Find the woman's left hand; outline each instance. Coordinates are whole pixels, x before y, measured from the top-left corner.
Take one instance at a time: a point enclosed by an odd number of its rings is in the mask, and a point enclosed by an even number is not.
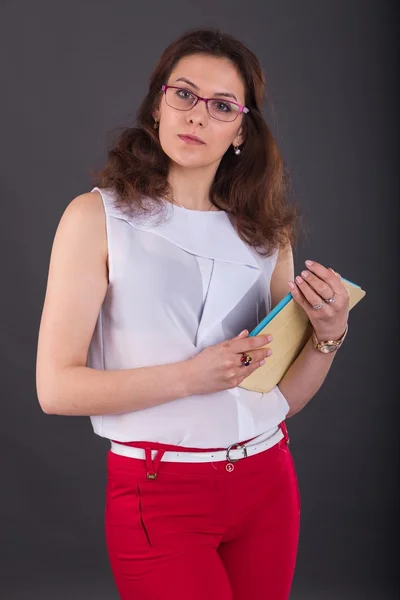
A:
[[[294,282],[289,282],[289,286],[294,299],[306,312],[319,340],[337,340],[342,336],[346,328],[349,312],[349,293],[342,281],[340,275],[316,262],[306,261],[307,270],[302,271],[301,276],[297,276]]]

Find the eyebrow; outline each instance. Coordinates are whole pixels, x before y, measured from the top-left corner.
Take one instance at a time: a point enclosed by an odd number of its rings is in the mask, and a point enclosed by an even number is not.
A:
[[[227,97],[232,98],[238,102],[237,98],[236,97],[233,93],[222,92],[218,92],[214,94],[214,97]],[[181,81],[186,83],[191,86],[196,90],[199,91],[200,89],[198,86],[186,78],[182,77],[175,80],[175,82],[177,82]]]

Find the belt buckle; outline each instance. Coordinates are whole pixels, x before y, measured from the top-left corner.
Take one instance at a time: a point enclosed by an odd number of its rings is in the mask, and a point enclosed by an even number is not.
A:
[[[243,458],[247,458],[247,449],[245,445],[239,444],[232,444],[227,448],[226,453],[226,460],[230,462],[230,463],[234,463],[241,459],[239,458],[235,458],[237,459],[230,458],[230,451],[233,449],[239,449],[243,451]]]

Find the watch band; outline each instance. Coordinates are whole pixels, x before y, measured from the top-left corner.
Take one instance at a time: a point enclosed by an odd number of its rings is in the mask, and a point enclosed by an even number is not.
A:
[[[313,329],[312,337],[313,347],[317,350],[325,354],[333,352],[339,349],[343,343],[348,331],[348,325],[346,325],[346,328],[342,336],[337,340],[329,340],[319,341],[316,334]]]

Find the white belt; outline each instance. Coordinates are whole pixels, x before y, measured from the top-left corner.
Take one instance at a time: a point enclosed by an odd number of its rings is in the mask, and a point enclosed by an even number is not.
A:
[[[161,461],[173,462],[192,463],[196,463],[224,461],[235,462],[240,459],[257,454],[268,449],[278,443],[284,436],[282,430],[278,427],[276,431],[272,434],[269,432],[261,434],[246,444],[233,444],[225,450],[212,452],[193,452],[189,451],[185,452],[166,451],[162,457]],[[111,451],[122,456],[140,459],[145,459],[145,449],[128,446],[111,441]],[[156,455],[158,450],[152,450],[152,460]]]

